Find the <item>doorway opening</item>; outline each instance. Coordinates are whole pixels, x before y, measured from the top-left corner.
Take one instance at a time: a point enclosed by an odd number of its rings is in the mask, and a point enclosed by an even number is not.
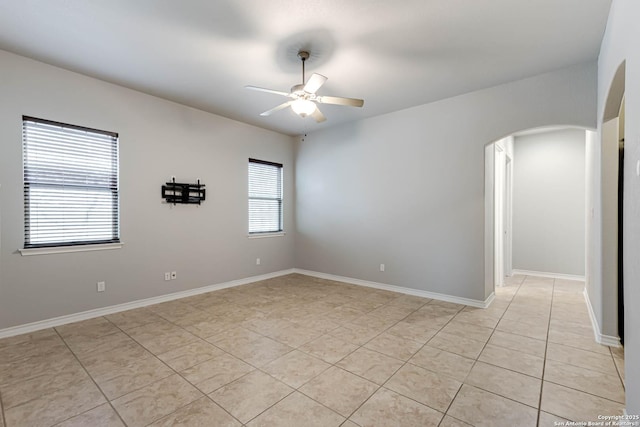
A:
[[[621,345],[624,345],[624,286],[623,263],[623,229],[624,185],[624,159],[625,137],[624,125],[625,119],[625,99],[623,94],[619,115],[618,162],[618,242],[618,269],[617,273],[618,281],[618,329]]]
[[[511,228],[512,224],[512,196],[511,192],[512,184],[512,175],[511,171],[513,154],[513,136],[509,136],[494,143],[494,198],[495,202],[494,209],[494,249],[495,253],[494,258],[495,262],[494,273],[495,286],[504,286],[506,277],[511,276],[512,268],[512,242],[511,238],[512,232]]]
[[[486,289],[494,289],[509,283],[516,283],[507,279],[514,274],[540,276],[585,281],[585,257],[586,149],[587,135],[592,132],[583,128],[554,126],[534,129],[518,132],[494,142],[485,147],[485,229],[492,240],[485,243],[486,254],[490,254],[493,262],[484,265],[491,270],[489,275],[485,274]]]
[[[601,177],[602,189],[601,211],[602,209],[601,259],[596,260],[601,265],[600,274],[593,277],[589,292],[591,301],[599,305],[600,315],[595,317],[596,327],[600,329],[600,338],[611,345],[624,344],[624,272],[623,255],[624,247],[623,240],[624,174],[625,104],[625,62],[623,62],[616,71],[609,89],[602,118],[600,155],[602,164],[602,173]]]

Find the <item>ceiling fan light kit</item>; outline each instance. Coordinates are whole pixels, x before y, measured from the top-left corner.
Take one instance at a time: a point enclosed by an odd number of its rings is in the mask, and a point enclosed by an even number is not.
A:
[[[289,107],[297,114],[303,118],[311,116],[319,123],[327,120],[315,104],[320,103],[346,106],[363,107],[364,101],[360,99],[326,96],[320,96],[315,93],[324,85],[328,78],[316,73],[312,74],[308,81],[305,82],[305,61],[310,57],[309,52],[305,51],[301,51],[297,53],[302,63],[302,84],[293,85],[289,93],[275,90],[252,86],[244,86],[248,89],[270,93],[288,97],[292,99],[260,114],[262,116],[269,116],[273,113]]]
[[[317,108],[315,103],[311,101],[304,99],[296,99],[291,105],[292,110],[297,114],[303,118],[312,114]]]

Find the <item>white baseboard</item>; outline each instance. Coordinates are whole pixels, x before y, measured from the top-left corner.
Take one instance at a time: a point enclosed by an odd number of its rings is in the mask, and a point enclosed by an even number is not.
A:
[[[178,292],[115,305],[52,318],[21,325],[0,329],[0,338],[4,338],[27,333],[71,323],[165,302],[201,294],[222,289],[238,286],[285,275],[295,273],[379,289],[466,305],[487,309],[495,297],[493,293],[484,301],[470,299],[380,283],[294,268],[280,271],[231,281]]]
[[[599,326],[588,295],[586,287],[583,292],[589,315],[594,333],[595,341],[600,344],[612,347],[619,347],[621,346],[619,337],[612,336],[606,335],[601,334]]]
[[[471,306],[481,308],[488,308],[495,297],[494,292],[484,301],[448,295],[410,288],[369,281],[336,275],[294,268],[295,273],[301,274],[324,279],[338,281],[352,284],[362,286],[379,289],[427,298]]]
[[[569,280],[585,281],[585,276],[567,274],[559,273],[543,272],[526,270],[516,269],[512,269],[512,275],[518,275],[535,276],[549,278]]]
[[[247,284],[293,273],[293,269],[279,271],[226,282],[169,294],[134,301],[102,308],[95,309],[58,317],[2,329],[0,329],[0,338],[4,338],[27,333],[102,316],[133,309],[201,294],[213,291]]]

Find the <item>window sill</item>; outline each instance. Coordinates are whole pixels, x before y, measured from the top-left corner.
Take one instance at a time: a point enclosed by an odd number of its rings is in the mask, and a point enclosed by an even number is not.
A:
[[[271,233],[264,233],[252,234],[248,234],[248,238],[251,239],[258,239],[262,238],[279,237],[284,236],[287,234],[284,232],[275,232]]]
[[[120,249],[123,247],[123,243],[110,243],[106,244],[84,245],[50,247],[36,248],[18,249],[22,256],[27,256],[42,255],[62,253],[84,252]]]

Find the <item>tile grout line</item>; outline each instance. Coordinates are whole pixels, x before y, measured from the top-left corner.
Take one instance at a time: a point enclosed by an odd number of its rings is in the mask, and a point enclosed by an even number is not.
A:
[[[482,389],[483,390],[507,399],[514,402],[524,405],[537,410],[538,414],[538,418],[541,411],[541,407],[536,408],[518,401],[512,399],[506,396],[504,396]],[[505,314],[508,309],[508,308],[511,304],[511,303],[515,298],[518,292],[520,291],[521,287],[524,283],[524,278],[520,285],[518,285],[518,289],[511,299],[511,300],[505,311]],[[544,380],[545,382],[544,378],[537,378],[526,374],[522,374],[541,381],[541,386],[540,397],[539,406],[540,404],[542,393],[542,387]],[[543,359],[543,377],[544,375],[544,365],[546,362],[546,354],[547,340],[545,340],[545,356]],[[601,396],[593,395],[594,396],[616,403],[621,403]],[[573,390],[580,391],[584,393],[592,395],[591,393],[586,392],[562,385],[565,387],[569,388]],[[516,334],[513,335],[523,336],[528,338],[532,338],[524,335]],[[553,303],[553,289],[555,288],[552,288],[552,305]],[[506,368],[502,368],[509,370],[513,372],[518,372]],[[550,319],[549,317],[549,325],[550,323],[551,317]],[[549,332],[547,329],[547,337]],[[550,382],[556,384],[556,383],[549,381]],[[551,311],[551,306],[550,308],[550,313]],[[495,333],[495,329],[494,327],[494,331]],[[555,279],[554,282],[555,284]],[[502,320],[502,315],[501,318]],[[541,341],[543,340],[538,340]],[[475,362],[474,365],[475,367]],[[498,365],[493,365],[496,366]]]
[[[478,361],[478,359],[482,354],[482,353],[488,344],[491,338],[495,332],[497,327],[499,323],[502,319],[509,308],[514,299],[516,295],[519,291],[526,277],[525,275],[520,283],[515,293],[511,297],[507,306],[502,314],[498,320],[490,335],[482,349],[476,358],[474,359],[470,369],[463,381],[459,381],[462,383],[451,402],[449,404],[445,412],[445,416],[449,415],[447,414],[453,404],[459,393],[465,383],[466,379],[469,375],[471,371]],[[451,418],[457,419],[455,416]],[[466,384],[472,387],[472,385]]]
[[[246,423],[243,423],[231,414],[223,407],[216,403],[210,395],[216,391],[221,389],[226,386],[246,376],[252,372],[256,370],[268,375],[273,378],[277,381],[281,382],[286,385],[292,389],[292,391],[279,400],[273,404],[266,408],[259,414],[252,418],[249,422],[279,403],[281,401],[292,394],[297,391],[317,403],[325,407],[338,415],[342,416],[342,414],[337,413],[337,412],[314,399],[300,391],[299,392],[299,388],[295,388],[291,387],[287,384],[273,377],[268,373],[262,370],[261,367],[256,366],[241,359],[221,348],[201,337],[192,333],[181,326],[176,324],[169,319],[165,318],[160,314],[154,313],[159,316],[166,321],[178,327],[195,336],[200,340],[205,342],[217,348],[224,353],[239,360],[244,363],[254,368],[254,370],[246,373],[237,378],[230,382],[221,386],[209,393],[204,393],[197,385],[192,383],[181,375],[180,373],[174,370],[175,373],[188,382],[201,392],[215,404],[221,408],[231,416],[243,425]],[[228,329],[227,330],[236,328],[241,327],[257,334],[275,341],[281,344],[287,345],[271,337],[265,335],[259,332],[252,329],[247,328],[244,326],[235,326]],[[295,347],[289,346],[293,349],[273,360],[276,360],[294,351],[299,349],[299,347]],[[207,310],[202,310],[192,306],[188,303],[184,303],[193,308],[195,308],[201,311],[205,311]],[[137,342],[137,343],[143,347],[143,345],[127,334],[130,338]],[[261,312],[267,315],[271,312],[263,312],[256,309],[256,310]],[[146,350],[157,358],[155,354],[151,352],[148,349]],[[319,336],[327,335],[328,333],[323,333]],[[312,378],[312,379],[322,374],[321,373]],[[182,408],[180,408],[171,413],[173,413]],[[335,364],[331,364],[331,366],[335,366]],[[312,339],[307,342],[313,341]],[[219,332],[224,333],[225,331]],[[200,362],[205,363],[206,361]],[[211,336],[218,335],[215,334]],[[303,351],[303,353],[308,354]],[[210,358],[206,360],[211,360]],[[173,370],[170,366],[169,368]],[[347,417],[345,420],[349,419]],[[307,382],[311,381],[311,379],[308,381]],[[123,333],[127,333],[123,331]],[[197,366],[197,364],[193,366]],[[167,414],[166,416],[171,414]],[[381,332],[382,333],[385,331]],[[305,344],[305,343],[300,346]],[[359,348],[362,346],[358,347]],[[354,350],[355,351],[358,349]],[[345,356],[346,357],[349,355]],[[311,356],[314,357],[316,356]],[[327,370],[323,371],[324,372]]]
[[[343,357],[331,365],[331,366],[345,371],[351,374],[369,382],[377,386],[376,390],[370,395],[354,410],[347,416],[342,424],[343,424],[347,421],[350,421],[358,425],[360,425],[349,419],[374,396],[379,390],[383,388],[384,384],[404,366],[409,362],[405,360],[402,365],[393,372],[386,381],[382,384],[378,384],[358,374],[352,372],[348,370],[336,365],[338,363],[357,351],[358,350],[363,348],[367,350],[372,351],[387,357],[400,361],[403,361],[396,358],[385,354],[375,350],[365,347],[365,345],[381,335],[417,311],[421,308],[429,304],[433,299],[428,302],[415,309],[402,318],[398,320],[384,329],[379,333],[359,346],[354,350]],[[371,314],[371,312],[383,307],[388,304],[389,304],[394,300],[390,300],[381,306],[367,312],[358,318]],[[297,390],[301,393],[318,403],[326,407],[326,406],[307,395],[304,392]],[[416,401],[416,402],[428,407],[429,406]],[[344,322],[343,324],[339,327],[344,327]],[[401,395],[402,396],[409,399],[407,396]],[[318,374],[315,378],[322,374]],[[310,380],[305,383],[306,384],[312,380]],[[344,417],[344,415],[340,414],[339,415]],[[352,323],[351,321],[345,323]],[[390,389],[384,388],[388,391]],[[304,384],[300,386],[301,388]],[[435,409],[430,407],[428,408]],[[353,320],[357,320],[357,318]]]
[[[204,392],[194,384],[192,383],[178,372],[162,360],[154,353],[152,352],[146,347],[109,319],[105,317],[104,318],[124,334],[143,348],[150,354],[169,369],[200,392],[203,396],[208,398],[215,404],[230,415],[234,419],[241,423],[240,424],[244,425],[243,423],[231,414],[224,408],[216,403],[208,394]],[[156,313],[153,313],[160,317],[164,320],[181,329],[195,336],[199,340],[209,344],[214,345],[213,344],[192,333],[189,331],[167,319],[161,316]],[[137,391],[143,388],[156,383],[170,377],[171,375],[166,376],[143,386],[135,390],[129,392],[117,397],[116,399],[127,395]],[[163,415],[159,420],[173,414],[187,406],[200,399],[199,398],[176,409],[170,413]],[[224,352],[224,350],[220,349],[215,345],[213,346]],[[120,418],[120,415],[117,410],[114,409]],[[150,424],[157,421],[157,420],[150,422]],[[111,402],[108,398],[109,403],[111,404]],[[206,360],[211,360],[211,359],[211,358]],[[127,425],[125,422],[125,426]],[[202,362],[203,363],[207,361]]]
[[[613,363],[619,378],[623,388],[625,391],[625,395],[626,393],[626,385],[624,381],[623,376],[621,373],[617,363],[616,362],[616,358],[613,353],[613,351],[611,347],[609,347],[609,352],[611,357],[613,361]],[[623,362],[624,364],[624,360],[623,358]]]
[[[421,308],[429,304],[433,299],[430,301],[413,310],[405,316],[394,323],[390,325],[384,329],[379,333],[359,346],[354,350],[341,358],[330,366],[342,370],[369,382],[377,386],[376,390],[370,395],[354,410],[347,416],[342,424],[343,424],[347,421],[350,421],[358,425],[360,425],[349,419],[349,418],[370,400],[372,396],[376,394],[379,390],[383,388],[387,381],[394,375],[404,366],[408,363],[408,360],[403,362],[403,364],[391,374],[387,380],[381,385],[374,382],[358,374],[352,372],[348,370],[336,365],[338,363],[346,358],[358,350],[364,348],[382,355],[402,362],[402,360],[396,358],[385,354],[375,350],[365,347],[366,344],[386,332],[391,328],[411,315],[417,311]],[[337,413],[336,411],[319,402],[298,389],[309,383],[313,379],[317,377],[326,371],[326,370],[321,373],[317,375],[303,384],[296,390],[305,396],[325,407]],[[365,316],[379,308],[381,308],[388,304],[394,300],[390,300],[381,306],[367,312],[358,318]],[[435,409],[414,400],[406,396],[396,393],[406,398],[414,401],[431,409]],[[304,353],[313,357],[316,357],[301,350]],[[338,327],[344,327],[344,323],[343,323]],[[344,415],[338,413],[339,415],[344,417]],[[330,334],[329,332],[322,335]],[[385,388],[387,390],[394,391],[389,389]],[[348,321],[347,323],[352,323]],[[353,320],[357,320],[357,318]]]
[[[350,421],[359,426],[361,425],[350,419],[358,410],[370,400],[372,396],[376,394],[383,386],[376,383],[366,378],[352,372],[337,365],[338,363],[346,358],[358,350],[362,348],[372,351],[374,351],[385,356],[390,357],[390,356],[384,354],[377,351],[366,348],[364,345],[369,342],[378,337],[384,333],[389,329],[419,309],[416,309],[406,316],[399,320],[397,322],[383,330],[378,334],[371,338],[371,339],[360,345],[354,350],[343,357],[330,366],[342,370],[369,382],[377,386],[376,390],[370,395],[355,409],[346,417],[332,409],[314,399],[310,396],[307,395],[303,392],[299,390],[298,391],[309,398],[318,403],[337,413],[341,416],[345,417],[345,421],[340,425],[342,425],[348,421]],[[402,368],[404,364],[396,370],[389,378],[394,375]],[[300,386],[300,388],[311,381],[311,379],[304,384]],[[367,315],[371,312],[366,312],[363,316]],[[392,301],[383,304],[383,306],[387,304]],[[322,374],[319,374],[313,378],[315,378]],[[344,327],[342,323],[340,327]],[[352,323],[350,322],[344,322],[347,323]],[[329,369],[331,368],[327,368],[327,370]],[[394,359],[396,358],[391,357]],[[356,320],[358,319],[353,319]]]
[[[609,398],[598,395],[579,389],[555,382],[554,381],[544,380],[545,381],[552,384],[556,385],[575,391],[594,397],[614,403],[624,405],[624,402],[620,402]]]
[[[363,406],[381,389],[383,388],[399,395],[409,400],[411,400],[421,405],[425,406],[438,412],[443,414],[441,421],[445,418],[446,413],[439,410],[416,400],[410,397],[395,391],[386,387],[385,386],[394,375],[409,363],[410,359],[416,354],[420,351],[448,324],[454,319],[456,315],[462,311],[464,307],[456,312],[453,317],[437,330],[438,332],[431,337],[415,352],[405,361],[399,360],[404,363],[388,378],[382,385],[375,384],[379,387],[361,404],[347,417],[347,421]],[[427,302],[420,307],[414,310],[398,321],[394,324],[390,326],[382,332],[360,346],[360,348],[365,348],[372,351],[376,351],[364,347],[365,344],[371,341],[389,329],[405,319],[425,306],[430,304],[430,303],[435,300],[431,299],[431,301]],[[378,353],[386,356],[391,357],[383,353],[377,351]],[[416,365],[410,364],[416,366],[422,369],[426,369]],[[356,374],[353,374],[365,379],[367,379]],[[458,392],[461,387],[456,391],[456,396]],[[433,371],[428,370],[429,372]],[[369,381],[373,383],[372,381],[368,380]],[[346,371],[350,373],[352,372]]]
[[[545,348],[543,360],[542,375],[538,404],[537,425],[541,424],[540,423],[540,417],[542,410],[542,398],[545,379],[545,375],[547,359],[547,353],[548,349],[550,328],[555,296],[555,283],[556,279],[553,279],[551,299],[551,302],[549,310],[549,318],[547,326],[547,332],[545,342]]]
[[[408,365],[416,366],[426,370],[449,378],[450,376],[433,371],[430,369],[421,367],[420,365],[416,365],[411,361],[416,354],[429,344],[430,341],[448,325],[455,320],[458,315],[463,312],[464,308],[460,309],[446,322],[439,328],[433,328],[437,331],[430,338],[423,343],[417,351],[413,352],[411,356],[405,361],[383,353],[377,350],[366,347],[367,344],[381,335],[387,333],[408,341],[421,342],[389,332],[389,330],[403,321],[412,314],[418,312],[423,307],[432,303],[434,299],[416,308],[410,307],[413,310],[403,317],[397,320],[392,317],[390,318],[383,316],[372,315],[371,313],[381,308],[388,307],[395,307],[391,303],[399,298],[397,296],[393,299],[389,300],[379,307],[365,312],[359,317],[343,323],[333,322],[340,325],[334,329],[327,331],[316,331],[320,334],[318,338],[325,335],[334,336],[330,334],[336,329],[344,327],[344,325],[349,324],[361,317],[370,316],[382,319],[391,319],[394,323],[381,330],[374,336],[362,344],[358,344],[355,349],[342,357],[333,363],[330,363],[328,369],[332,367],[343,370],[357,377],[370,382],[378,387],[367,397],[367,399],[345,418],[345,423],[352,416],[376,394],[383,388],[404,397],[421,405],[434,409],[423,403],[389,389],[385,386],[398,371]],[[403,362],[381,385],[357,374],[347,369],[336,365],[360,349],[365,349],[369,351],[377,353],[398,361]],[[192,332],[185,327],[177,324],[168,318],[164,317],[164,315],[169,316],[175,320],[176,316],[168,312],[163,315],[152,311],[150,312],[159,318],[158,319],[166,322],[186,333],[190,334],[196,338],[193,342],[201,342],[220,350],[222,353],[239,360],[254,368],[253,370],[216,389],[211,393],[236,381],[254,371],[254,370],[268,375],[275,380],[281,382],[281,381],[262,369],[270,363],[296,350],[315,358],[317,358],[315,355],[304,352],[299,348],[314,340],[310,340],[296,347],[286,344],[273,337],[265,335],[258,331],[254,331],[238,323],[224,330],[229,330],[234,328],[241,327],[274,341],[275,342],[289,346],[292,349],[261,366],[261,367],[245,361],[237,357],[213,343],[208,341],[200,335]],[[101,316],[107,321],[112,324],[126,336],[143,348],[151,355],[155,357],[161,364],[168,367],[170,371],[177,375],[198,390],[204,395],[168,414],[163,415],[160,419],[168,416],[191,404],[205,396],[217,406],[230,415],[233,419],[237,419],[213,400],[209,394],[205,393],[194,384],[183,376],[175,369],[170,366],[156,355],[156,353],[150,351],[144,346],[112,321],[105,316]],[[285,383],[288,386],[293,390],[265,409],[259,414],[254,417],[249,421],[254,420],[262,414],[272,408],[283,400],[295,393],[296,391],[307,397],[316,403],[343,417],[343,415],[338,413],[334,410],[321,403],[300,391],[302,387],[327,371],[326,370],[319,373],[315,376],[309,379],[298,387],[292,387]],[[489,341],[496,331],[499,323],[502,320],[514,301],[516,297],[522,289],[522,285],[526,279],[526,275],[518,286],[518,288],[515,293],[511,297],[507,306],[503,312],[488,338],[484,343],[477,357],[474,359],[468,358],[473,361],[471,369],[479,362],[478,358],[480,357],[488,345]],[[70,351],[104,396],[106,399],[106,396],[100,387],[89,373],[74,351],[73,352],[65,340],[55,328],[53,328],[56,334],[63,342],[68,350]],[[549,337],[551,320],[552,320],[550,315],[547,325],[547,330],[545,342],[545,350],[543,360],[543,377],[540,379],[542,388],[544,381],[544,374],[546,367],[546,357],[549,344]],[[551,314],[553,312],[554,304],[557,304],[555,288],[556,284],[554,279],[551,292],[551,302],[549,310]],[[442,423],[448,411],[457,397],[462,387],[459,387],[456,392],[444,413],[440,423]],[[539,423],[541,410],[542,389],[541,387],[538,403],[538,417],[537,419]],[[209,313],[207,310],[201,309],[185,302],[184,304],[192,309]],[[166,378],[165,377],[150,383],[126,394],[132,393],[151,384],[153,384]],[[610,348],[609,355],[614,358],[613,362],[616,367],[619,379],[620,377],[620,371],[615,363],[615,358]],[[264,312],[260,310],[251,308],[251,309],[264,314],[276,313],[274,310]],[[115,409],[108,398],[106,400],[119,417],[121,416]],[[215,356],[214,356],[193,366],[196,366],[202,363],[205,363],[215,357]],[[92,408],[70,418],[72,418],[90,411],[96,408]],[[190,345],[191,341],[189,343],[177,346],[176,349]],[[6,420],[3,413],[4,411],[4,406],[0,412],[0,417],[2,417]],[[610,399],[599,396],[597,397],[614,402],[619,403]],[[498,395],[499,396],[509,400],[513,400],[507,397]],[[319,314],[315,314],[318,316],[323,316],[326,312]],[[515,333],[514,335],[526,337],[526,335],[522,335]],[[519,372],[506,368],[502,368],[514,372]],[[293,323],[297,323],[287,319],[287,322]],[[300,326],[306,327],[301,321]],[[458,381],[462,384],[465,384],[464,379],[463,381]],[[525,405],[521,402],[513,401],[521,404]],[[0,394],[0,404],[2,397]],[[158,353],[161,355],[166,352]],[[571,386],[566,388],[573,389]],[[496,394],[496,393],[489,392],[489,393]],[[440,413],[442,411],[436,410]],[[174,349],[166,351],[172,351]],[[490,364],[492,362],[486,362]]]
[[[122,421],[123,425],[127,426],[127,424],[122,418],[111,402],[105,394],[101,387],[97,383],[79,359],[78,357],[69,346],[57,329],[55,327],[52,328],[64,344],[93,383],[103,396],[109,405],[117,416]],[[78,416],[88,412],[100,406],[99,404],[98,406],[91,408],[86,411],[80,413],[59,422],[66,421],[76,416]]]
[[[465,304],[463,307],[456,312],[450,319],[439,328],[433,329],[438,331],[424,343],[417,351],[413,353],[411,357],[405,361],[403,363],[383,384],[379,386],[377,390],[364,401],[347,419],[349,420],[352,415],[356,412],[376,393],[383,388],[399,395],[407,399],[415,402],[421,405],[425,406],[438,412],[443,414],[442,418],[439,424],[443,421],[451,405],[457,396],[465,381],[460,381],[454,378],[447,375],[436,373],[430,369],[424,368],[418,365],[411,363],[410,360],[420,351],[440,332],[451,322],[455,319],[456,316],[464,310]],[[453,398],[449,404],[446,410],[443,412],[430,406],[416,400],[410,397],[392,390],[386,387],[385,386],[394,375],[400,370],[408,364],[410,364],[419,368],[424,369],[437,375],[443,375],[461,383],[461,385],[456,392]],[[397,321],[396,324],[402,321],[425,306],[430,304],[433,300],[432,298],[429,302],[424,304],[403,318]],[[376,337],[380,335],[395,325],[394,324],[376,336]],[[390,357],[383,353],[379,352],[378,353]],[[374,338],[366,342],[369,342],[375,338]],[[365,343],[360,347],[364,347]],[[366,348],[372,351],[377,351],[373,350]],[[440,351],[445,351],[444,349]],[[473,364],[475,364],[476,359]]]
[[[572,390],[592,396],[612,402],[619,404],[621,403],[614,400],[591,393],[587,391],[582,390],[562,384],[552,381],[544,379],[544,373],[546,369],[547,353],[549,341],[548,342],[549,330],[547,333],[547,339],[545,343],[545,353],[543,369],[542,387],[545,381],[549,383],[557,385]],[[553,307],[555,295],[555,278],[553,288],[551,312],[553,311]],[[566,346],[568,347],[590,352],[596,354],[600,354],[602,353],[594,352],[589,350],[571,346]],[[543,412],[541,407],[542,397],[542,391],[541,389],[540,399],[540,403],[539,416],[541,411]],[[569,366],[581,368],[580,366],[572,365],[574,364],[567,363]],[[557,416],[561,418],[565,418],[565,417],[549,412],[551,414]],[[550,315],[549,326],[551,321],[551,317]],[[589,368],[589,370],[599,371]],[[586,367],[581,369],[587,369]],[[610,353],[611,351],[609,347]],[[614,365],[615,367],[615,360]]]
[[[159,314],[155,313],[156,314],[166,321],[176,326],[197,337],[201,341],[213,346],[221,351],[225,354],[246,364],[254,368],[252,371],[248,372],[233,380],[226,384],[222,385],[209,393],[206,393],[202,390],[195,384],[190,381],[179,373],[180,372],[174,370],[174,372],[194,387],[199,391],[212,402],[216,405],[222,409],[242,425],[246,425],[244,424],[223,407],[216,402],[210,395],[216,391],[221,389],[226,386],[242,378],[255,371],[259,371],[268,375],[278,381],[283,382],[265,372],[259,367],[245,361],[230,353],[224,349],[217,346],[213,343],[207,340],[207,338],[203,338],[190,332],[183,327],[175,323]],[[247,328],[246,326],[238,325],[239,326],[234,326],[218,333],[223,333],[232,329],[238,328],[242,328],[255,333],[262,337],[271,339],[281,344],[285,344],[278,341],[259,332],[252,329]],[[252,418],[250,421],[254,419],[266,411],[270,409],[278,403],[293,393],[298,390],[290,386],[285,383],[283,383],[292,389],[292,392],[284,396],[284,397],[268,407],[263,411],[259,414]],[[280,357],[282,357],[292,352],[298,348],[288,346],[293,349],[273,360],[276,360]],[[216,357],[213,357],[192,366],[192,367],[197,366],[210,360]],[[184,303],[191,307],[201,311],[206,311],[193,306],[187,303]],[[210,338],[219,334],[214,334],[209,337]],[[151,352],[147,349],[150,353],[157,357],[156,355]],[[270,314],[262,312],[262,311],[255,309],[265,314]],[[177,412],[180,408],[175,411],[170,414]],[[144,347],[139,341],[138,344]],[[131,339],[135,340],[132,336]],[[168,414],[164,416],[171,415]],[[188,403],[191,404],[192,402]]]
[[[542,387],[545,381],[549,383],[553,384],[591,396],[619,404],[625,404],[609,398],[594,394],[590,392],[570,386],[549,380],[544,378],[544,373],[546,369],[547,353],[549,343],[548,338],[550,330],[550,325],[547,334],[547,339],[545,343],[545,353],[543,369]],[[586,368],[569,363],[555,361],[555,362],[564,364],[578,368],[602,373],[595,369],[590,368]],[[558,345],[563,345],[567,347],[589,352],[595,354],[603,355],[602,353],[591,351],[586,349],[562,344],[552,343]],[[553,301],[555,293],[555,278],[554,281],[554,292],[552,296],[552,301],[551,312],[553,312]],[[613,363],[617,371],[617,367],[614,359]],[[552,414],[561,418],[566,418],[556,414]],[[540,406],[542,399],[542,391],[541,389]],[[611,355],[611,349],[609,346],[609,352]],[[551,317],[550,315],[549,326],[551,321]],[[620,378],[619,373],[617,378]],[[539,411],[542,411],[541,407]],[[623,390],[625,389],[623,385]]]
[[[128,337],[137,344],[139,345],[146,351],[169,369],[175,373],[167,376],[156,380],[149,383],[141,387],[126,393],[113,399],[114,400],[118,399],[122,397],[137,391],[143,388],[161,381],[166,379],[173,375],[177,375],[186,381],[194,387],[203,394],[203,396],[178,408],[174,411],[168,414],[165,414],[162,418],[172,414],[205,396],[209,398],[214,403],[215,403],[208,395],[201,390],[194,384],[189,381],[185,378],[177,371],[160,359],[158,358],[156,354],[152,352],[142,344],[130,335],[124,330],[105,316],[101,316],[103,318]],[[75,357],[92,380],[100,390],[101,392],[103,391],[86,369],[75,353],[69,348]],[[161,318],[165,321],[175,326],[184,330],[189,333],[190,332],[178,325],[154,312],[151,312]],[[105,397],[107,401],[117,414],[126,426],[119,413],[112,404],[105,394]],[[199,340],[207,343],[213,345],[213,344],[207,342],[198,336],[194,334],[193,335]],[[140,326],[144,326],[154,322],[151,322]],[[234,419],[237,419],[230,414]],[[223,352],[225,350],[219,349]],[[223,407],[222,409],[227,412]],[[207,361],[201,362],[203,363]]]
[[[499,394],[470,384],[466,384],[463,379],[462,385],[468,385],[468,386],[476,388],[503,398],[508,400],[528,407],[533,409],[537,411],[539,417],[539,409],[532,406],[513,399],[507,396],[504,396]],[[511,305],[511,304],[522,287],[527,276],[524,276],[522,280],[518,286],[518,288],[511,298],[508,305],[504,312],[499,321],[502,319]],[[538,378],[516,371],[496,365],[489,363],[480,361],[480,362],[489,364],[496,367],[525,375],[531,378],[534,378],[541,381],[541,388],[543,382],[542,378]],[[493,328],[493,331],[483,347],[483,348],[478,357],[482,354],[493,334],[497,329],[497,323],[495,328]],[[479,360],[476,358],[469,373]],[[454,398],[449,405],[447,412],[450,408],[456,398]],[[517,334],[513,335],[523,336],[528,338],[532,338],[523,335]],[[456,392],[456,397],[462,387],[461,386],[457,393]],[[449,415],[446,412],[445,415]],[[527,352],[523,354],[528,354]],[[456,419],[458,418],[452,417]],[[504,348],[504,347],[498,346]],[[467,376],[468,378],[468,373]],[[465,422],[467,421],[462,421]]]
[[[245,423],[240,422],[243,426],[249,423],[254,420],[260,416],[264,413],[271,409],[279,403],[284,400],[288,397],[296,392],[297,390],[292,387],[290,387],[292,390],[284,396],[271,405],[266,408],[256,415],[250,419]]]
[[[543,377],[539,378],[510,369],[487,362],[480,361],[480,362],[489,364],[493,366],[530,377],[540,381],[541,385],[538,408],[533,407],[529,405],[513,399],[507,396],[503,396],[494,392],[487,390],[468,384],[467,385],[478,388],[482,390],[496,395],[517,403],[527,406],[536,410],[538,418],[539,416],[541,395],[542,389]],[[471,369],[473,369],[478,361],[478,359],[488,344],[491,338],[495,333],[500,322],[509,309],[511,305],[522,288],[528,276],[524,275],[523,278],[518,285],[517,289],[512,296],[506,308],[492,332],[489,338],[486,342],[479,356],[475,359],[474,364]],[[536,339],[525,335],[507,331],[500,331],[527,338]],[[543,374],[544,372],[544,365],[545,357],[543,357]],[[545,342],[545,356],[546,354],[546,340]],[[508,349],[507,347],[497,346],[498,347]],[[521,353],[529,355],[530,353],[522,352]],[[552,300],[553,298],[553,289],[552,291]],[[551,310],[551,304],[550,306],[549,313]],[[547,329],[547,336],[548,334],[548,327]]]
[[[400,395],[408,399],[420,404],[428,407],[438,412],[443,413],[443,416],[440,422],[441,424],[444,419],[448,414],[447,413],[453,403],[459,392],[464,384],[464,380],[462,381],[456,379],[447,375],[438,373],[431,370],[412,363],[410,361],[413,356],[403,363],[404,364],[393,373],[376,391],[376,393],[379,389],[384,388],[390,391]],[[400,393],[394,391],[384,386],[391,378],[394,375],[403,367],[410,364],[426,370],[430,372],[434,373],[438,375],[443,375],[447,377],[455,380],[461,383],[461,385],[456,392],[455,396],[454,396],[444,413],[432,407]],[[439,328],[437,333],[432,336],[429,340],[422,345],[420,349],[416,351],[413,355],[417,354],[420,351],[440,332],[452,321],[454,320],[456,316],[464,310],[464,307],[455,313],[452,318]],[[499,320],[501,320],[514,298],[517,293],[522,285],[526,277],[526,275],[522,280],[520,284],[518,285],[518,289],[511,298],[507,307],[501,316]],[[521,402],[516,401],[508,397],[497,395],[499,396],[520,404],[531,407],[530,405],[526,405]],[[481,351],[479,355],[480,355],[488,343],[489,340],[487,340]],[[478,358],[473,359],[467,358],[474,361],[474,365],[473,363],[471,370],[475,364]],[[358,408],[354,413],[363,405],[368,401],[373,394]],[[496,328],[493,328],[493,331],[489,338],[493,335],[493,332],[495,332]],[[430,303],[427,303],[420,307],[421,308]],[[398,323],[403,320],[402,318]],[[419,310],[418,308],[414,312]],[[445,349],[440,351],[446,351]],[[409,316],[408,314],[405,318]],[[466,357],[461,355],[460,355],[462,357]],[[488,392],[494,394],[496,393]],[[352,413],[350,416],[354,415]],[[456,419],[458,418],[452,417]]]
[[[345,355],[334,363],[330,363],[328,368],[308,380],[296,388],[291,387],[293,391],[269,407],[264,410],[261,414],[265,412],[290,395],[297,392],[344,418],[346,419],[340,424],[342,425],[348,421],[351,421],[350,417],[358,410],[376,393],[382,388],[382,386],[370,380],[336,365],[341,361],[360,349],[364,348],[368,350],[373,351],[388,357],[391,357],[384,354],[364,347],[365,344],[378,337],[423,306],[429,303],[425,303],[391,325],[386,328],[366,342],[357,346],[357,348]],[[378,386],[378,388],[360,405],[346,417],[333,409],[327,406],[301,391],[300,388],[307,384],[331,368],[332,367],[342,370]],[[279,357],[282,357],[296,350],[311,357],[313,357],[323,361],[323,362],[328,363],[327,361],[304,351],[299,348],[325,335],[333,336],[330,332],[344,326],[345,323],[353,323],[350,321],[338,324],[341,325],[329,331],[320,334],[320,336],[298,346],[293,348],[293,350]],[[353,320],[356,320],[369,314],[379,308],[383,307],[394,300],[390,300],[379,307],[364,313],[363,315]],[[263,371],[260,367],[256,367],[257,369],[278,381],[280,381],[267,372]],[[400,367],[390,376],[392,376],[402,367]],[[253,420],[259,416],[260,414],[251,419]],[[334,337],[334,338],[339,339],[341,338]],[[331,310],[327,310],[328,313]],[[283,383],[283,384],[287,385],[289,384]],[[273,360],[279,359],[277,358]]]
[[[0,422],[2,422],[2,425],[6,427],[8,427],[6,422],[6,418],[4,415],[4,406],[2,400],[2,393],[0,390]]]

